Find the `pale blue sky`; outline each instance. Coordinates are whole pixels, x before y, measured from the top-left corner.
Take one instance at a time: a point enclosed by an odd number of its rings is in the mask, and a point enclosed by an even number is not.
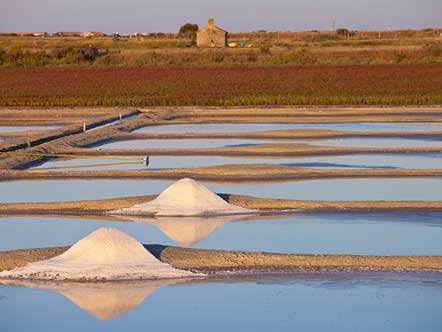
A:
[[[109,33],[116,31],[127,33],[136,32],[176,32],[181,24],[188,21],[204,26],[208,17],[215,17],[218,25],[229,31],[251,31],[261,29],[280,31],[292,30],[297,31],[317,29],[322,31],[331,29],[333,19],[336,19],[336,27],[346,27],[357,30],[380,29],[384,30],[391,29],[442,27],[442,0],[270,0],[164,0],[158,1],[148,0],[0,0],[0,31],[101,31]]]

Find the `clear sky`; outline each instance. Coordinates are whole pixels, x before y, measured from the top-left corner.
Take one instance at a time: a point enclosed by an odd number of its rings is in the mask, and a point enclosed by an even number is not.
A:
[[[108,33],[118,31],[123,33],[140,32],[176,32],[183,23],[190,22],[205,26],[208,17],[215,17],[217,25],[229,31],[250,31],[262,29],[277,31],[330,30],[334,18],[338,27],[345,27],[356,30],[365,30],[412,29],[432,27],[442,27],[442,0],[232,0],[163,0],[159,1],[147,0],[0,0],[0,31],[102,31]]]

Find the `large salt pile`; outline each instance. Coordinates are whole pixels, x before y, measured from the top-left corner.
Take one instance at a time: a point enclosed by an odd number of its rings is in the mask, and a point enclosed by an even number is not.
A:
[[[137,240],[118,230],[110,228],[100,228],[79,241],[63,254],[49,259],[31,263],[23,267],[8,271],[0,272],[0,277],[38,279],[67,280],[120,280],[173,278],[198,275],[191,272],[176,269],[169,265],[160,261],[147,251]]]
[[[220,197],[202,185],[190,178],[185,178],[178,181],[166,189],[155,199],[149,202],[135,205],[131,207],[107,212],[111,214],[134,215],[180,216],[198,216],[221,215],[249,214],[258,212],[257,211],[236,206],[228,203]]]

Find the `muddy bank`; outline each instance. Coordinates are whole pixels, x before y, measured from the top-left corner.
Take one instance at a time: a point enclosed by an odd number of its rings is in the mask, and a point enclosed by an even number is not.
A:
[[[344,106],[340,107],[332,106],[328,107],[320,106],[298,107],[269,107],[184,107],[154,108],[140,109],[141,112],[150,111],[153,109],[164,109],[172,112],[176,115],[183,117],[192,117],[196,116],[209,117],[227,117],[231,116],[238,117],[248,117],[252,116],[267,117],[298,117],[302,116],[306,117],[311,116],[319,117],[330,116],[386,116],[407,116],[442,115],[442,106],[414,107],[390,107],[392,106],[382,107],[375,106],[367,107],[350,107]]]
[[[180,269],[208,272],[220,272],[243,271],[257,272],[268,271],[329,271],[339,270],[352,271],[363,271],[367,270],[380,271],[390,271],[394,270],[405,271],[442,271],[442,256],[367,256],[345,255],[319,255],[297,254],[282,254],[255,252],[193,249],[156,245],[145,245],[145,248],[162,261]],[[54,247],[50,248],[26,249],[0,252],[0,270],[8,270],[25,265],[32,262],[57,256],[66,251],[70,247]]]
[[[18,125],[52,125],[56,124],[59,125],[88,120],[95,118],[119,115],[119,113],[125,114],[132,108],[35,108],[37,109],[31,108],[0,108],[0,123],[3,125],[13,126]]]
[[[377,116],[361,116],[356,114],[354,115],[338,116],[334,115],[326,116],[280,116],[276,115],[270,116],[261,116],[257,115],[245,116],[209,116],[197,115],[190,117],[180,114],[165,119],[168,120],[174,120],[174,124],[185,123],[199,124],[208,123],[273,123],[296,124],[313,124],[336,123],[416,123],[420,122],[431,123],[438,123],[442,122],[442,116],[436,115],[421,116],[403,115],[385,116],[381,115]]]
[[[89,131],[83,132],[81,123],[81,130],[78,129],[78,125],[72,125],[76,128],[68,128],[70,132],[63,132],[68,129],[65,127],[59,130],[55,137],[50,137],[51,133],[42,136],[43,142],[38,142],[37,146],[25,147],[29,145],[26,138],[22,138],[12,142],[12,146],[8,146],[8,151],[12,154],[0,156],[0,168],[7,169],[24,169],[33,165],[40,164],[47,160],[49,157],[41,156],[37,154],[65,154],[67,151],[76,147],[87,147],[102,143],[110,140],[114,137],[118,137],[122,131],[130,131],[156,121],[146,114],[140,114],[136,111],[132,110],[127,112],[123,117],[131,117],[129,119]],[[105,124],[111,123],[119,120],[119,114],[106,119],[105,123],[93,119],[95,128]],[[21,149],[17,155],[13,154],[19,148]],[[20,139],[26,141],[18,145]],[[5,143],[0,144],[1,149]],[[86,129],[93,129],[90,126]]]
[[[13,141],[9,141],[0,143],[0,151],[3,152],[14,151],[18,149],[22,149],[34,146],[64,137],[76,134],[82,133],[84,128],[88,130],[119,120],[121,115],[122,119],[138,114],[136,111],[131,110],[109,115],[92,118],[87,118],[83,120],[75,122],[64,127],[51,130],[28,132],[22,132],[22,137],[19,137]],[[55,120],[52,124],[57,122]]]
[[[403,178],[442,177],[442,169],[319,169],[299,168],[267,164],[248,164],[247,166],[241,165],[227,165],[196,168],[145,170],[99,170],[77,171],[56,171],[34,170],[21,171],[15,170],[0,170],[0,181],[25,180],[85,179],[95,180],[100,179],[165,179],[176,180],[187,177],[202,181],[221,182],[247,182],[251,183],[312,180],[354,178]]]
[[[278,213],[288,210],[292,210],[299,211],[303,213],[312,212],[384,212],[407,211],[442,211],[442,201],[320,201],[260,198],[248,196],[227,194],[217,194],[229,203],[242,207],[256,210],[271,211]],[[0,204],[0,216],[21,215],[69,215],[73,216],[78,215],[98,215],[103,218],[102,214],[107,211],[125,208],[153,200],[157,197],[156,195],[134,196],[133,197],[97,200],[62,202],[26,203],[12,203]],[[109,219],[114,220],[110,215]]]

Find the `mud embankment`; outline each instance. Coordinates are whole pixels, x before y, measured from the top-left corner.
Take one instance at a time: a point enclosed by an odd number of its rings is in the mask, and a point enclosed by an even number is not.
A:
[[[416,107],[409,106],[405,107],[380,107],[376,106],[364,107],[352,107],[344,106],[340,107],[332,106],[327,107],[321,106],[310,106],[308,107],[182,107],[156,108],[140,109],[141,112],[147,111],[148,112],[154,109],[166,109],[178,117],[193,117],[197,116],[204,117],[293,117],[329,117],[333,116],[338,117],[369,116],[442,116],[442,106]]]
[[[140,114],[136,111],[127,111],[124,117],[132,117],[123,121],[90,131],[83,132],[82,128],[78,133],[76,132],[63,133],[63,127],[58,134],[61,137],[55,137],[49,140],[47,133],[44,137],[45,142],[31,147],[23,147],[18,154],[14,155],[15,150],[19,147],[15,147],[11,154],[0,156],[0,169],[24,169],[33,165],[41,164],[49,158],[44,156],[39,156],[39,154],[64,154],[68,151],[77,147],[87,147],[106,142],[120,135],[126,131],[130,131],[155,121],[148,115],[144,114]],[[114,122],[119,120],[119,114],[107,118],[105,123],[95,120],[93,128],[87,126],[87,129],[93,129],[102,125]],[[13,144],[18,144],[15,140]]]
[[[126,111],[115,114],[94,118],[89,118],[57,129],[38,132],[36,131],[28,133],[30,134],[23,133],[24,135],[13,140],[0,143],[0,152],[8,152],[35,146],[64,137],[76,134],[82,133],[84,129],[89,130],[93,129],[97,127],[111,123],[120,119],[120,114],[122,119],[135,115],[139,112],[132,110],[130,111]]]
[[[145,245],[145,248],[162,261],[180,269],[208,272],[227,272],[238,271],[261,272],[296,271],[333,271],[337,270],[348,271],[442,271],[442,256],[372,256],[338,255],[282,254],[271,253],[217,250],[194,249],[155,245]],[[0,270],[9,270],[36,261],[50,258],[62,254],[70,247],[53,247],[51,248],[27,249],[0,252]]]
[[[329,169],[299,168],[268,164],[250,164],[246,165],[227,165],[196,168],[145,170],[106,170],[66,171],[26,170],[0,170],[0,181],[25,180],[87,179],[91,180],[110,179],[132,179],[155,180],[176,180],[187,177],[202,181],[225,183],[236,183],[240,182],[257,183],[268,183],[286,181],[297,181],[331,179],[378,178],[421,178],[442,177],[442,169]]]
[[[303,213],[316,212],[342,213],[349,212],[384,212],[407,211],[442,211],[442,201],[336,201],[302,200],[260,198],[248,196],[228,194],[219,194],[223,199],[232,204],[247,208],[275,214],[285,213],[290,211]],[[17,215],[47,215],[51,216],[62,215],[103,215],[107,211],[125,208],[153,200],[157,195],[140,196],[99,200],[60,202],[24,203],[12,203],[0,204],[0,216]]]

